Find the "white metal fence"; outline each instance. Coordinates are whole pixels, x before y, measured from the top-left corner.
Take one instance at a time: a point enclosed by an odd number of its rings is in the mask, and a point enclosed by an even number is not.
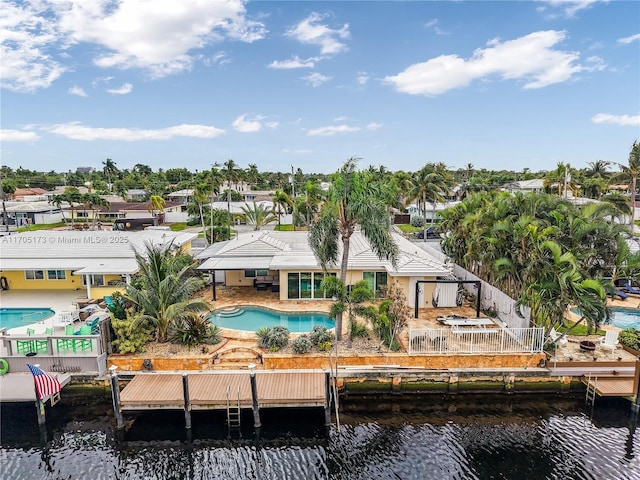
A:
[[[457,329],[451,328],[432,329],[424,328],[413,328],[409,330],[409,354],[430,353],[450,354],[463,353],[536,353],[542,352],[544,340],[544,328],[474,328],[462,327]]]

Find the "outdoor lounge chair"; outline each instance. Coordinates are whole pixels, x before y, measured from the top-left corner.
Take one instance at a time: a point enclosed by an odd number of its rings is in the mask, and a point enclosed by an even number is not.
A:
[[[568,339],[561,333],[557,331],[556,331],[554,327],[552,327],[550,332],[549,339],[553,342],[557,343],[559,345],[565,345],[568,343]]]
[[[92,351],[92,340],[83,338],[82,339],[72,340],[74,344],[74,352],[79,351],[85,352],[86,350]],[[91,330],[91,326],[87,325],[83,325],[78,332],[75,332],[74,335],[90,335],[92,334]]]
[[[105,296],[104,299],[105,302],[107,307],[110,308],[116,307],[115,306],[115,304],[110,296]]]
[[[623,290],[627,293],[639,295],[640,293],[640,289],[633,287],[629,281],[630,280],[626,280],[621,286],[622,290]]]
[[[621,289],[617,289],[614,296],[616,295],[619,296],[621,300],[625,300],[630,296]]]
[[[607,330],[605,336],[601,340],[601,347],[611,349],[612,353],[614,352],[617,347],[619,332],[616,330]]]

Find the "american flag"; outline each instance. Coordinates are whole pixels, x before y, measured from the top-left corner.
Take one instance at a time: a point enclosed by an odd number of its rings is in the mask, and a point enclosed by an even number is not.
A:
[[[39,399],[41,399],[61,391],[61,384],[57,378],[46,373],[37,366],[26,364],[34,377],[35,388]]]

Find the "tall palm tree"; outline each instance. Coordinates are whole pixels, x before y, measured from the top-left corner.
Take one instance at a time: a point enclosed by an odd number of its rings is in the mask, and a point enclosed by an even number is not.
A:
[[[418,199],[418,206],[423,214],[424,236],[425,242],[427,237],[427,212],[426,205],[429,200],[432,204],[432,209],[431,226],[434,222],[435,216],[436,203],[444,201],[444,196],[453,184],[453,178],[443,163],[428,163],[415,174],[413,186],[409,193],[409,199]]]
[[[97,216],[96,212],[101,210],[103,208],[108,208],[110,205],[108,201],[101,196],[97,194],[88,194],[90,193],[82,195],[82,202],[88,206],[92,211],[92,224],[94,228],[97,220]]]
[[[124,298],[135,306],[140,314],[134,319],[133,328],[148,321],[156,327],[158,341],[163,342],[167,340],[167,330],[173,323],[197,316],[202,313],[210,310],[209,303],[201,299],[191,299],[190,297],[203,286],[203,281],[192,274],[197,262],[189,262],[185,264],[184,257],[180,254],[174,254],[170,245],[166,246],[155,246],[147,242],[144,253],[136,252],[136,260],[138,265],[140,281],[129,284],[121,283],[119,286],[125,289]]]
[[[371,176],[365,171],[356,171],[357,158],[349,158],[339,171],[332,175],[332,183],[320,217],[310,225],[309,244],[325,270],[331,265],[337,264],[340,242],[342,246],[342,258],[340,264],[340,279],[345,285],[349,255],[350,239],[358,226],[372,249],[379,258],[388,258],[395,264],[398,253],[398,248],[391,234],[391,222],[384,203],[380,186],[371,180]],[[336,320],[336,333],[339,340],[342,336],[342,315],[337,315]]]
[[[60,194],[58,195],[54,195],[52,198],[52,204],[59,208],[61,212],[63,221],[66,226],[66,218],[64,214],[64,209],[62,208],[62,204],[67,202],[67,198],[66,198],[65,194]]]
[[[276,217],[271,210],[266,208],[263,204],[253,201],[252,206],[245,204],[241,208],[247,224],[254,225],[254,230],[260,230],[260,228],[276,220]]]
[[[110,192],[113,188],[112,179],[119,173],[119,169],[117,167],[115,162],[112,159],[108,158],[102,162],[103,166],[103,172],[107,178],[109,185]]]
[[[212,190],[211,184],[205,183],[201,183],[194,188],[193,196],[193,200],[197,203],[199,210],[199,214],[203,232],[205,231],[205,221],[203,213],[203,205],[210,197]]]
[[[236,164],[231,158],[222,164],[225,166],[224,172],[227,183],[227,208],[229,219],[229,224],[231,224],[230,201],[231,203],[231,184],[237,177],[236,171],[238,166]]]
[[[634,141],[628,156],[628,164],[626,165],[621,164],[619,165],[623,173],[630,178],[631,184],[630,194],[631,204],[631,220],[630,224],[633,232],[635,228],[635,206],[637,183],[638,176],[640,173],[640,144],[638,141]]]
[[[277,215],[278,221],[278,230],[281,226],[281,217],[283,213],[289,213],[290,209],[293,205],[293,202],[291,198],[284,190],[276,189],[274,196],[272,198],[274,205],[274,211]]]

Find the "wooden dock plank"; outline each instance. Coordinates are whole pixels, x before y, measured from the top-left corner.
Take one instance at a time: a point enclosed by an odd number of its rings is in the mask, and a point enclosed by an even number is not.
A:
[[[609,396],[626,397],[635,395],[634,386],[634,377],[630,376],[620,376],[616,377],[600,377],[588,379],[584,377],[583,382],[587,385],[595,386],[596,395],[605,397]]]
[[[210,408],[226,408],[227,404],[227,386],[230,386],[231,404],[237,404],[238,394],[238,387],[240,387],[240,402],[241,406],[250,407],[252,404],[250,378],[248,373],[224,373],[222,374],[192,374],[188,375],[189,390],[189,398],[192,406],[206,406]]]
[[[150,408],[150,406],[156,406],[159,408],[183,408],[184,402],[182,375],[178,374],[142,374],[135,376],[127,386],[120,392],[120,402],[123,409],[134,407],[139,407]]]
[[[258,372],[256,375],[256,380],[259,400],[261,406],[295,404],[318,405],[316,406],[324,405],[325,399],[325,376],[323,372],[297,372],[293,373],[275,372],[274,373]]]

